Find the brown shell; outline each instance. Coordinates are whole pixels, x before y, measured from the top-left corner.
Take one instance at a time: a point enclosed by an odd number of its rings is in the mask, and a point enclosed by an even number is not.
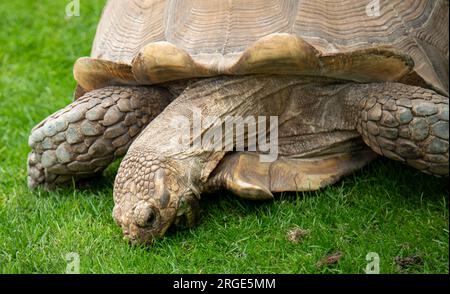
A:
[[[123,84],[154,84],[178,79],[219,75],[250,74],[256,73],[313,75],[328,76],[360,82],[381,81],[397,81],[431,88],[448,95],[448,38],[449,2],[445,0],[359,0],[211,0],[110,0],[105,7],[94,42],[91,57],[79,58],[74,67],[75,77],[81,87],[88,91],[108,85]]]

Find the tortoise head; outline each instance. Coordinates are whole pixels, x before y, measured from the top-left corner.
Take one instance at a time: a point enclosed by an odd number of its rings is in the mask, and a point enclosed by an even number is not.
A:
[[[129,152],[121,164],[114,184],[114,196],[115,206],[113,210],[113,217],[118,225],[123,229],[124,238],[134,244],[151,244],[154,239],[162,237],[172,224],[187,227],[193,226],[197,221],[199,210],[198,200],[183,181],[175,177],[173,172],[162,161],[150,156],[139,156],[133,152]]]

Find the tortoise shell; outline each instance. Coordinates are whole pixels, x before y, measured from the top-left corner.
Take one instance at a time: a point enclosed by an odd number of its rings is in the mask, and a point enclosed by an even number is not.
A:
[[[84,92],[110,85],[149,85],[180,79],[224,75],[261,74],[289,74],[325,76],[359,82],[396,81],[431,88],[448,96],[448,36],[449,2],[445,0],[386,0],[382,1],[328,0],[319,1],[313,0],[166,0],[109,0],[104,10],[97,31],[90,57],[79,58],[74,67],[74,76]]]

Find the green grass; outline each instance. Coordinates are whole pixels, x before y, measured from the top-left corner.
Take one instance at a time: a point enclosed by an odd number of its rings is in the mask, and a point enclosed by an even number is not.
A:
[[[94,185],[82,190],[69,187],[50,192],[28,190],[26,184],[26,157],[29,150],[27,140],[30,129],[42,119],[70,102],[75,83],[72,77],[72,66],[77,57],[88,55],[102,7],[104,1],[81,1],[81,17],[64,17],[66,1],[0,1],[0,256],[0,273],[64,273],[66,269],[65,255],[71,251],[80,254],[81,273],[363,273],[367,263],[365,257],[368,252],[377,252],[380,258],[381,273],[449,273],[449,233],[448,186],[445,180],[428,176],[391,161],[380,159],[354,175],[335,185],[318,192],[280,195],[274,202],[256,203],[241,200],[225,194],[206,197],[202,202],[202,219],[200,225],[190,230],[173,231],[150,248],[128,246],[122,239],[121,231],[112,220],[112,188],[117,165],[108,169],[104,178]],[[311,231],[302,241],[295,244],[287,241],[286,232],[295,226]],[[318,268],[316,264],[326,256],[340,250],[344,254],[338,264]],[[411,256],[418,256],[423,261],[400,269],[396,264],[395,257],[405,258]]]

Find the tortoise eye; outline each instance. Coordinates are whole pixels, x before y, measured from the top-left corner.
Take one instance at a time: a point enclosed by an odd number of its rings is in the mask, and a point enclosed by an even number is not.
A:
[[[157,212],[156,208],[148,204],[144,204],[142,205],[138,205],[135,209],[135,220],[137,225],[142,228],[147,228],[153,226],[157,218]]]
[[[156,219],[156,215],[153,209],[150,209],[148,214],[146,218],[145,225],[147,227],[152,226]]]

